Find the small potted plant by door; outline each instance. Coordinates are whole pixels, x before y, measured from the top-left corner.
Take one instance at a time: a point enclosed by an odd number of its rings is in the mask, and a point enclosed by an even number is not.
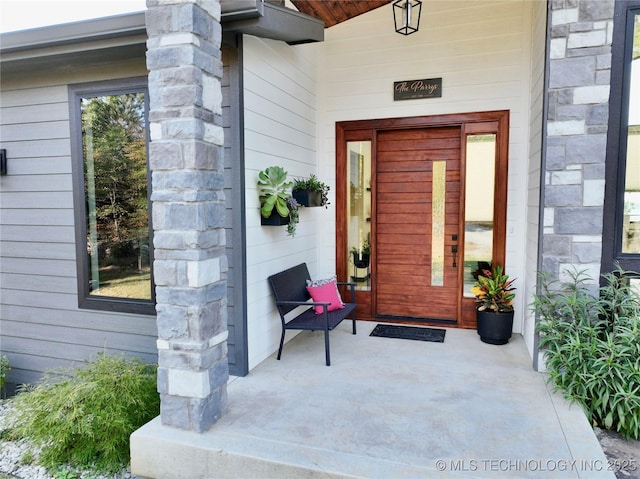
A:
[[[271,166],[259,172],[257,184],[259,192],[259,198],[261,209],[261,224],[264,225],[274,226],[287,225],[287,231],[290,236],[294,236],[296,231],[296,226],[298,222],[298,203],[291,195],[289,190],[294,182],[287,181],[287,173],[282,167],[276,166]]]
[[[354,275],[350,278],[355,282],[363,282],[368,280],[369,278],[368,268],[370,263],[370,244],[368,240],[364,240],[361,248],[357,248],[355,247],[351,248],[351,253],[354,266]],[[360,276],[359,271],[357,271],[361,269],[367,270],[364,276]]]
[[[313,174],[306,178],[299,178],[294,181],[292,196],[297,200],[300,205],[308,207],[325,206],[326,209],[329,203],[328,198],[328,192],[330,187],[316,177],[317,176]]]
[[[369,266],[370,258],[370,245],[369,240],[365,239],[360,249],[355,247],[351,248],[351,252],[353,257],[353,262],[357,268],[365,268]]]
[[[514,313],[513,302],[515,296],[513,284],[514,280],[509,280],[509,276],[505,274],[501,266],[496,265],[491,269],[482,269],[477,276],[475,285],[472,290],[478,304],[477,311],[477,331],[482,341],[486,343],[499,345],[506,344],[512,335]]]

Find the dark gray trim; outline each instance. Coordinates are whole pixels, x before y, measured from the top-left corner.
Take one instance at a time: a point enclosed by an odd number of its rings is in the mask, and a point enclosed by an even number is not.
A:
[[[230,327],[229,348],[229,373],[236,376],[245,376],[249,373],[247,323],[247,288],[246,241],[244,125],[243,72],[243,52],[242,35],[226,34],[224,50],[225,66],[229,73],[228,83],[229,95],[229,124],[225,131],[227,147],[224,152],[231,157],[225,159],[225,164],[230,166],[230,189],[226,189],[231,205],[231,218],[227,218],[229,244],[226,250],[229,255],[228,261],[233,273],[228,290],[229,312],[228,320]]]
[[[248,349],[247,300],[246,221],[245,188],[245,150],[244,127],[244,111],[243,44],[241,34],[238,39],[236,71],[231,85],[238,85],[233,90],[232,103],[235,107],[237,134],[234,138],[237,142],[238,148],[238,160],[239,166],[236,170],[237,172],[234,192],[239,211],[235,222],[239,227],[234,229],[234,238],[240,246],[240,250],[237,256],[238,262],[238,269],[241,273],[241,278],[237,279],[237,303],[242,305],[242,314],[237,316],[236,321],[236,366],[233,374],[244,376],[249,372]]]
[[[122,49],[137,46],[144,54],[147,35],[145,21],[145,12],[137,12],[0,34],[0,61],[5,72],[7,68],[15,69],[26,68],[25,62],[51,57],[48,63],[37,65],[41,68],[68,63],[76,57],[87,55],[86,46],[87,42],[96,42],[90,53],[94,61],[102,55],[108,55],[105,59],[131,58],[131,51],[124,55]],[[322,21],[292,9],[256,0],[230,0],[222,3],[221,23],[224,32],[241,33],[284,41],[290,44],[324,41],[324,25]]]
[[[543,271],[544,214],[544,209],[546,189],[545,188],[546,164],[547,136],[547,124],[549,105],[549,98],[548,89],[550,73],[550,60],[549,56],[551,37],[551,28],[552,2],[547,2],[546,26],[544,80],[543,81],[543,103],[541,137],[541,152],[540,175],[539,201],[538,222],[538,242],[536,271],[539,272]],[[532,354],[533,358],[533,370],[539,371],[539,366],[540,339],[537,327],[540,318],[537,314],[534,319],[535,323],[534,341]],[[541,282],[537,278],[535,294],[541,293]]]
[[[4,55],[20,51],[54,47],[64,45],[83,43],[90,41],[99,41],[130,36],[142,35],[146,37],[145,12],[137,12],[82,21],[7,33],[0,35],[0,54]]]
[[[262,3],[263,14],[252,18],[236,20],[222,18],[223,32],[242,33],[264,38],[284,41],[291,45],[314,42],[320,42],[324,40],[324,22],[313,17],[301,13],[295,10],[268,3]]]
[[[262,0],[220,0],[221,10],[221,24],[232,21],[235,21],[258,17],[264,15],[264,4]]]
[[[120,94],[124,93],[145,92],[146,112],[148,116],[148,100],[147,76],[123,79],[68,85],[73,187],[76,254],[76,263],[78,287],[78,307],[82,309],[91,309],[139,314],[155,315],[155,288],[153,284],[153,248],[150,248],[150,254],[152,286],[152,300],[135,300],[119,298],[89,296],[88,258],[86,252],[86,210],[84,194],[84,172],[82,150],[82,136],[80,106],[80,99],[91,96]],[[149,245],[153,244],[153,229],[151,223],[151,208],[150,206]],[[149,137],[148,131],[149,123],[147,118],[147,152]],[[148,199],[151,195],[150,185],[148,191]],[[147,170],[149,170],[147,154]]]
[[[625,183],[630,80],[633,37],[633,17],[640,12],[640,0],[620,0],[615,2],[611,68],[611,74],[605,176],[605,197],[604,204],[601,273],[614,271],[618,263],[623,270],[640,271],[640,254],[622,254],[622,221],[624,206],[623,192]]]

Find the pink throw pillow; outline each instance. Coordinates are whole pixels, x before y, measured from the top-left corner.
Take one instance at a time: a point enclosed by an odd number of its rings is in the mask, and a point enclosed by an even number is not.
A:
[[[341,299],[336,282],[334,281],[318,286],[307,286],[307,290],[311,296],[312,300],[315,302],[328,302],[332,303],[327,307],[328,312],[344,308],[344,304]],[[315,314],[323,314],[323,306],[314,306]]]

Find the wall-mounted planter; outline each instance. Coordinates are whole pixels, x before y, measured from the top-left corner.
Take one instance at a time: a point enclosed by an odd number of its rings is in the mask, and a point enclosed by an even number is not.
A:
[[[300,205],[307,207],[313,207],[322,206],[322,196],[321,192],[317,191],[305,190],[294,190],[292,193],[293,196]]]
[[[290,220],[290,216],[283,217],[278,214],[274,209],[270,216],[266,218],[261,215],[261,225],[266,226],[280,226],[287,225]]]

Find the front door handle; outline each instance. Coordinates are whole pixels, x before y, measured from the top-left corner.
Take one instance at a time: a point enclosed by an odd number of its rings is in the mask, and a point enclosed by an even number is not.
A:
[[[457,266],[457,260],[458,246],[456,245],[452,245],[451,247],[451,251],[453,255],[453,265],[452,265],[455,269]]]

